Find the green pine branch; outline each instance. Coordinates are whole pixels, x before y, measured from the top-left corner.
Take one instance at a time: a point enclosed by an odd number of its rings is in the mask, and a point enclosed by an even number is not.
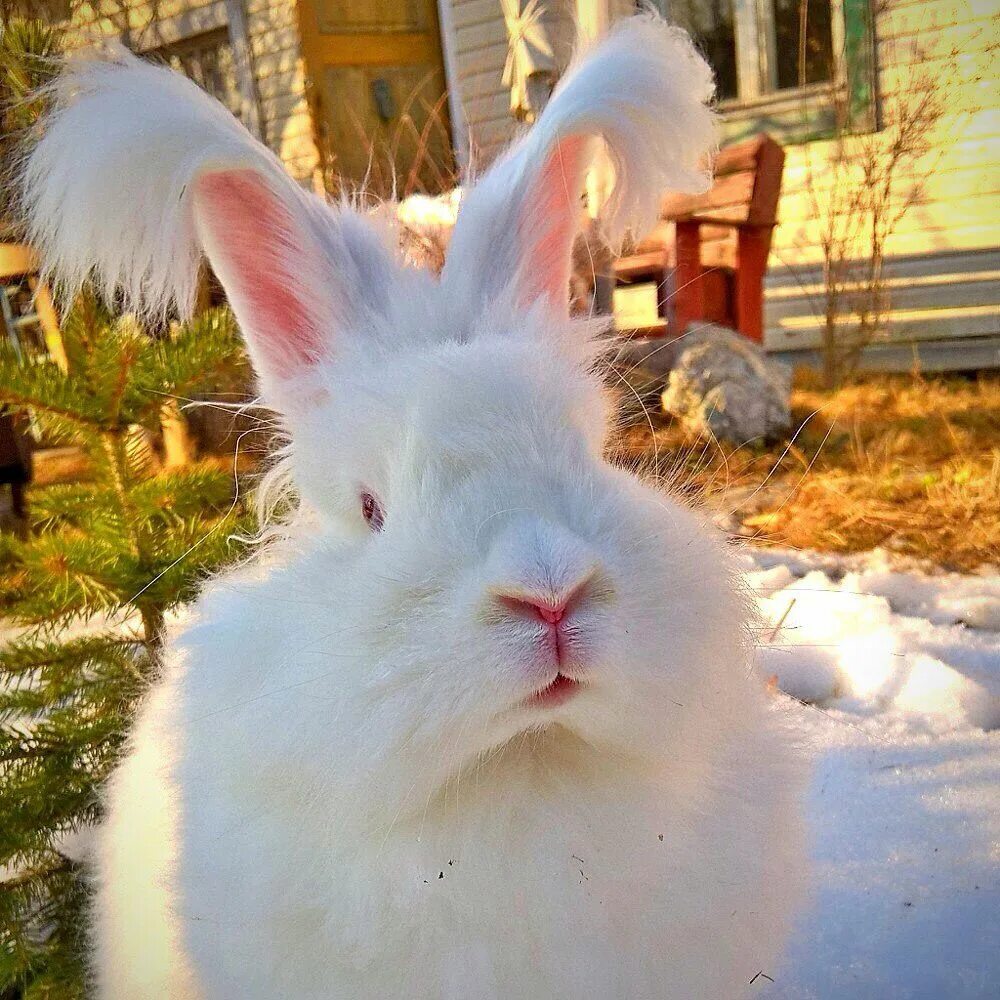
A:
[[[191,323],[150,336],[130,317],[114,317],[87,291],[62,322],[67,361],[65,372],[43,357],[18,358],[0,349],[0,402],[32,416],[36,427],[82,446],[88,460],[85,480],[36,490],[30,494],[31,530],[27,538],[0,537],[0,617],[16,630],[0,643],[0,865],[0,880],[0,991],[19,989],[23,997],[65,1000],[83,995],[86,873],[62,853],[66,838],[88,830],[100,817],[99,790],[119,759],[134,715],[159,664],[166,615],[194,597],[202,581],[241,554],[235,537],[253,534],[253,518],[236,496],[231,475],[209,464],[161,471],[155,445],[165,401],[245,385],[246,363],[230,313],[214,309]]]

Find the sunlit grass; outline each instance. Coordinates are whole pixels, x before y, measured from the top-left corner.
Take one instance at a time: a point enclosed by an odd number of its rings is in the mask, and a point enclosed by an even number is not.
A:
[[[655,453],[657,473],[679,491],[731,519],[730,528],[756,543],[849,553],[880,547],[963,571],[1000,561],[1000,376],[871,376],[836,392],[821,391],[807,373],[798,373],[792,400],[794,442],[785,439],[736,447],[696,439],[668,417],[657,412],[624,428],[615,447],[619,458],[653,469]]]

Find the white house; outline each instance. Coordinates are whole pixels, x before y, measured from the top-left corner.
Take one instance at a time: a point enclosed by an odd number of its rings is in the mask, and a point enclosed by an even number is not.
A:
[[[767,284],[767,348],[806,358],[818,347],[823,306],[823,236],[830,233],[831,210],[843,209],[845,185],[862,183],[842,162],[862,155],[872,137],[890,137],[894,123],[918,102],[923,90],[934,92],[923,155],[903,160],[884,205],[898,220],[886,242],[886,282],[892,301],[886,337],[868,353],[867,364],[907,368],[1000,366],[1000,129],[996,56],[998,0],[658,0],[656,7],[690,30],[717,71],[724,132],[731,139],[766,130],[786,146],[784,183]],[[518,129],[504,72],[518,15],[527,11],[549,48],[555,73],[566,63],[579,30],[589,35],[636,10],[631,0],[542,0],[536,7],[512,0],[113,0],[74,4],[73,25],[82,41],[99,34],[122,34],[132,47],[173,62],[223,99],[282,157],[292,172],[306,183],[330,187],[340,174],[358,180],[381,149],[408,188],[434,188],[447,184],[472,161],[483,165]],[[849,108],[851,137],[837,150],[834,109]],[[872,244],[865,232],[852,237],[861,258]]]

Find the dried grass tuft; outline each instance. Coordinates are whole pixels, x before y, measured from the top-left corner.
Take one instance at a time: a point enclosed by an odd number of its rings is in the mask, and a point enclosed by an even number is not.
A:
[[[800,372],[792,398],[794,437],[766,444],[754,443],[737,448],[696,439],[661,413],[628,424],[615,439],[614,450],[617,460],[641,467],[680,493],[729,519],[732,530],[757,545],[773,545],[848,553],[880,547],[962,572],[1000,562],[1000,377],[992,373],[973,378],[956,377],[872,376],[834,392],[817,388],[816,380]]]

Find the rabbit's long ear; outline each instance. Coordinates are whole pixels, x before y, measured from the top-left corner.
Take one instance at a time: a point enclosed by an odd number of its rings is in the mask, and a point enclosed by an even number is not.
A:
[[[202,250],[207,255],[230,299],[270,404],[287,409],[303,398],[300,383],[332,349],[338,332],[385,307],[394,261],[382,242],[354,212],[334,212],[291,180],[276,157],[255,140],[223,107],[177,73],[142,62],[118,47],[103,57],[71,60],[53,88],[51,110],[43,121],[41,138],[25,160],[20,194],[30,240],[40,251],[45,266],[64,293],[72,294],[85,280],[94,280],[109,299],[119,294],[127,307],[145,315],[162,316],[174,306],[186,316],[194,305]]]
[[[715,118],[707,105],[714,93],[713,75],[684,32],[649,14],[624,20],[595,48],[578,56],[560,82],[534,127],[486,173],[463,200],[442,278],[456,296],[474,305],[510,290],[522,306],[547,297],[558,310],[566,311],[572,242],[582,220],[582,196],[586,171],[592,160],[596,139],[605,141],[616,179],[604,212],[608,235],[613,242],[629,231],[641,236],[655,216],[663,191],[704,191],[710,180],[710,159],[716,147]]]

